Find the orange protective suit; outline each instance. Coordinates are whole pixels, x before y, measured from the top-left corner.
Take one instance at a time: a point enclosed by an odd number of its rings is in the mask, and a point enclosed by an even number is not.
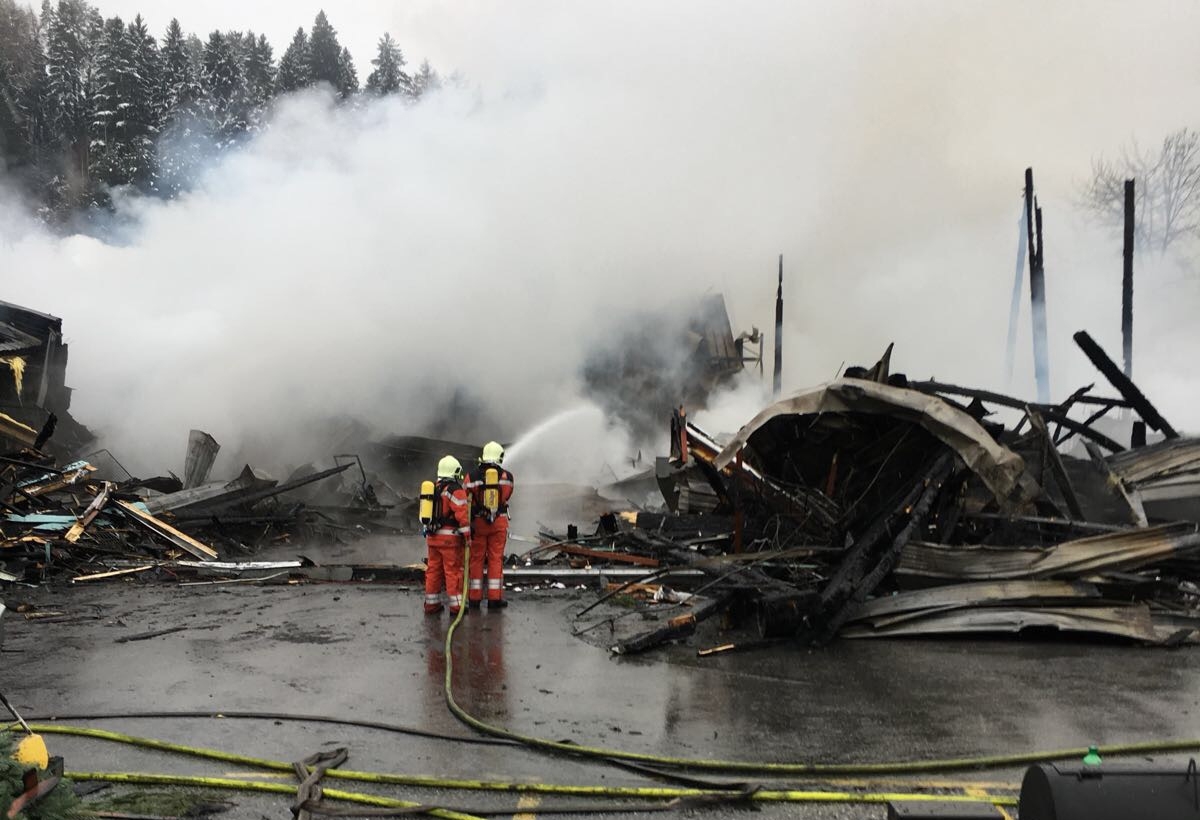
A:
[[[470,504],[468,492],[456,481],[439,481],[435,491],[437,510],[435,523],[426,536],[427,548],[427,566],[425,576],[425,595],[424,610],[428,615],[442,611],[441,593],[445,590],[449,600],[451,613],[456,614],[462,606],[463,556],[467,540],[470,536]]]
[[[485,562],[487,577],[487,601],[501,603],[504,599],[503,573],[504,557],[509,525],[508,505],[514,490],[513,474],[496,464],[482,463],[468,474],[465,485],[471,496],[473,513],[472,522],[472,553],[470,557],[468,594],[470,602],[480,602],[483,596],[483,581]],[[494,469],[498,472],[499,509],[493,520],[484,506],[485,474],[488,469]]]

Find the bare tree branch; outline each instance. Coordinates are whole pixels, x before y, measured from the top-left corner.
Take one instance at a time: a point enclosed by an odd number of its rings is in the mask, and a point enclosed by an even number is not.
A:
[[[1200,238],[1200,133],[1184,127],[1164,137],[1157,152],[1143,150],[1134,139],[1121,148],[1119,158],[1115,160],[1098,157],[1092,160],[1091,176],[1081,188],[1079,196],[1080,205],[1098,222],[1118,233],[1123,227],[1124,179],[1136,179],[1136,213],[1135,238],[1139,246],[1165,253],[1171,248]]]

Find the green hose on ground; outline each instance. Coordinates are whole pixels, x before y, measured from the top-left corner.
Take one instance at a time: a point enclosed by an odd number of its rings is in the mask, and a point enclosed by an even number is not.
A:
[[[165,785],[261,792],[296,796],[297,788],[288,784],[203,776],[107,772],[68,772],[67,776],[79,782],[104,782],[143,785]],[[425,804],[368,794],[324,788],[321,795],[326,798],[376,807],[404,809],[422,808]],[[478,816],[452,810],[426,806],[426,814],[448,820],[483,820]]]
[[[475,730],[493,737],[517,741],[530,747],[579,757],[614,759],[677,769],[744,774],[783,775],[853,775],[920,774],[977,769],[1014,767],[1074,758],[1079,759],[1089,752],[1086,747],[1036,752],[943,759],[878,763],[836,763],[764,762],[674,757],[574,744],[524,734],[487,723],[466,712],[455,700],[452,687],[453,639],[465,611],[465,605],[450,624],[445,641],[446,662],[444,692],[448,708],[461,721]],[[1099,748],[1101,755],[1116,756],[1200,749],[1200,739],[1110,745]],[[464,574],[464,601],[469,581]],[[465,557],[469,565],[469,544]]]
[[[652,786],[609,786],[493,781],[329,769],[326,778],[434,789],[460,789],[557,795],[574,797],[633,798],[653,800],[705,797],[726,799],[742,794],[746,800],[764,802],[831,803],[881,803],[925,800],[949,803],[988,803],[1000,806],[1017,805],[1015,796],[979,794],[955,795],[906,791],[856,791],[783,788],[746,791]],[[452,622],[446,636],[445,694],[449,708],[460,720],[479,731],[549,751],[592,757],[610,757],[674,767],[804,776],[920,774],[958,769],[999,767],[1079,757],[1087,750],[1079,749],[928,761],[864,764],[762,763],[747,761],[693,760],[579,746],[527,736],[488,724],[468,714],[454,700],[451,683],[453,638],[467,608],[463,606]],[[84,737],[275,771],[293,773],[293,764],[86,727],[41,723],[30,726],[36,732]],[[79,780],[207,786],[295,794],[295,788],[285,784],[157,774],[74,772],[70,775]],[[1100,753],[1111,756],[1200,749],[1200,740],[1177,740],[1100,747]],[[371,795],[325,790],[326,795],[356,802],[394,800]],[[985,784],[907,784],[921,788],[968,788]],[[464,814],[430,807],[430,811],[441,817],[470,817]],[[390,807],[411,807],[419,804],[397,801],[374,804]],[[464,602],[468,593],[468,578],[464,575]]]
[[[423,788],[523,793],[584,797],[617,797],[659,799],[737,794],[741,789],[708,789],[652,786],[614,786],[562,784],[453,778],[426,775],[381,773],[341,769],[328,769],[325,778],[369,783]],[[110,742],[270,771],[292,773],[295,767],[289,763],[220,750],[185,745],[157,739],[129,735],[104,729],[52,723],[48,724],[31,724],[32,730],[45,734],[56,734]],[[938,781],[904,785],[935,789],[961,789],[983,787],[1015,790],[1015,785],[1005,784]],[[865,788],[882,785],[896,785],[896,782],[842,780],[832,783],[810,783],[809,786],[824,785]],[[813,790],[784,788],[759,792],[769,796]]]
[[[786,790],[749,792],[744,795],[747,800],[767,802],[870,804],[901,802],[927,801],[964,804],[988,804],[1000,806],[1015,806],[1018,800],[1014,797],[986,796],[934,795],[918,793],[807,791]],[[296,788],[287,784],[204,776],[114,772],[70,772],[65,774],[77,782],[93,781],[145,785],[169,785],[249,791],[295,795]],[[418,803],[362,793],[323,788],[321,793],[328,798],[368,805],[395,808],[411,808],[425,806]],[[427,814],[452,820],[479,820],[475,816],[450,809],[428,807]],[[715,795],[695,794],[659,794],[660,798],[716,796],[724,798],[739,797],[737,793],[719,793]],[[522,807],[519,812],[537,812],[537,807]],[[511,813],[513,809],[503,809],[504,813]],[[625,805],[621,810],[634,810]],[[687,790],[665,789],[670,792]],[[327,770],[327,777],[335,770]]]

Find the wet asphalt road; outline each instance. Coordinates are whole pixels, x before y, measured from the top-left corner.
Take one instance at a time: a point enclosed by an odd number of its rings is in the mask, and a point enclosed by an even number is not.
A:
[[[1200,736],[1200,652],[1064,642],[974,641],[842,642],[820,652],[786,649],[700,659],[687,644],[638,658],[619,659],[569,634],[568,610],[580,600],[574,593],[523,594],[505,611],[471,614],[456,646],[455,690],[462,705],[479,718],[542,737],[667,755],[788,761],[895,761]],[[74,616],[70,623],[11,620],[0,668],[0,683],[20,710],[36,715],[163,710],[264,710],[392,722],[455,735],[471,734],[447,711],[443,698],[445,616],[424,617],[419,591],[387,587],[321,585],[180,587],[121,582],[101,586],[61,587],[6,593],[9,605],[24,600]],[[646,784],[645,778],[606,765],[551,757],[525,749],[461,744],[330,725],[227,720],[117,719],[89,722],[113,730],[289,761],[338,745],[350,747],[349,767],[361,770],[565,783]],[[49,742],[73,770],[251,775],[245,768],[56,735]],[[515,796],[339,784],[345,787],[458,806],[518,807]],[[771,817],[884,817],[881,807],[767,806]],[[289,817],[285,799],[238,794],[231,818]],[[1019,770],[941,776],[999,784],[1019,782]],[[185,625],[189,629],[145,641],[114,643],[121,636]]]

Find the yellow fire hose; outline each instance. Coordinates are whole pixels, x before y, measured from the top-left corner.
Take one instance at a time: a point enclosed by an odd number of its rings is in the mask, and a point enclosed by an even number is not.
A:
[[[453,638],[467,608],[464,604],[452,622],[446,634],[445,696],[449,709],[464,723],[485,734],[519,741],[531,747],[578,756],[638,761],[666,767],[825,778],[812,786],[834,785],[827,777],[834,775],[912,775],[954,770],[1011,767],[1033,763],[1083,757],[1085,748],[925,761],[848,764],[786,763],[680,758],[576,745],[525,735],[485,723],[466,712],[454,699],[452,688]],[[324,775],[330,779],[434,789],[527,793],[576,797],[631,798],[658,800],[693,797],[732,797],[739,791],[659,786],[610,786],[496,781],[330,769]],[[914,784],[922,788],[975,790],[977,794],[952,794],[909,791],[862,791],[783,788],[750,790],[744,799],[760,802],[829,803],[878,803],[920,801],[955,803],[985,803],[1001,806],[1016,806],[1016,796],[983,794],[970,783],[926,783]],[[109,730],[52,723],[30,724],[33,731],[91,738],[273,771],[295,772],[291,763],[119,733]],[[177,785],[294,794],[297,788],[288,784],[214,777],[110,772],[67,772],[68,776],[81,781],[91,780],[124,783]],[[1106,746],[1099,749],[1103,755],[1114,756],[1200,749],[1200,740],[1175,740]],[[323,791],[331,799],[394,808],[414,807],[422,804],[373,795],[329,789]],[[429,813],[443,818],[472,818],[470,814],[431,808]],[[835,785],[868,786],[870,781],[842,781]],[[469,580],[464,573],[463,601],[467,601]],[[464,560],[469,566],[469,545]]]
[[[613,786],[515,782],[511,780],[480,780],[378,772],[362,772],[331,767],[325,774],[325,778],[383,785],[402,785],[426,789],[491,791],[571,797],[630,797],[645,800],[673,800],[680,797],[727,797],[739,795],[738,791],[688,789],[677,786]],[[1009,795],[972,796],[906,791],[859,791],[807,789],[759,789],[746,796],[750,801],[816,803],[877,803],[915,801],[958,803],[990,803],[996,806],[1015,806],[1016,798]],[[46,735],[67,735],[184,755],[275,772],[294,772],[294,766],[286,762],[230,752],[123,734],[109,730],[49,723],[29,725]],[[149,783],[202,786],[217,789],[239,789],[244,782],[248,790],[273,791],[279,794],[295,794],[295,787],[281,783],[261,783],[251,780],[127,772],[72,772],[66,776],[78,780],[102,780],[114,783]],[[971,788],[974,784],[940,783],[935,789]],[[391,807],[412,807],[419,803],[401,801],[385,805]],[[325,795],[357,794],[326,789]]]
[[[67,777],[80,782],[92,781],[144,785],[164,785],[271,793],[295,796],[298,788],[288,784],[216,777],[136,773],[106,772],[66,772]],[[321,795],[325,798],[377,807],[410,809],[424,805],[419,803],[363,793],[324,788]],[[426,814],[448,820],[484,820],[478,816],[450,810],[430,807]]]

